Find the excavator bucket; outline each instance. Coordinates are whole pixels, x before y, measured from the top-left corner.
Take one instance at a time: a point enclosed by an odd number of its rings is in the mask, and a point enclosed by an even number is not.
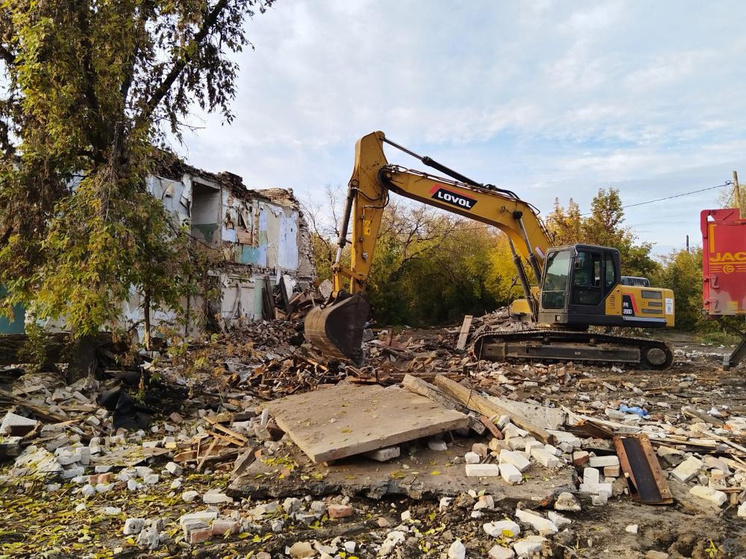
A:
[[[356,294],[323,307],[316,307],[309,312],[305,320],[305,336],[307,340],[327,357],[352,360],[358,366],[362,365],[364,358],[362,347],[363,330],[368,319],[370,307],[368,302],[361,296]]]

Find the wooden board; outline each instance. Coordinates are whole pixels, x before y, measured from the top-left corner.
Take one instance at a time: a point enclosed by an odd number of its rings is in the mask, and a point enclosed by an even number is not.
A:
[[[456,349],[462,351],[465,349],[473,317],[472,315],[465,315],[461,328],[457,344]]]
[[[448,410],[426,398],[395,386],[386,388],[376,385],[353,385],[341,384],[331,388],[286,397],[267,404],[270,414],[298,447],[316,463],[335,460],[464,427],[468,424],[467,416],[454,410]]]
[[[534,424],[529,420],[521,415],[510,411],[499,405],[481,396],[477,392],[466,387],[441,375],[437,375],[434,380],[434,384],[448,394],[457,399],[469,408],[478,412],[490,418],[496,415],[508,415],[513,423],[522,428],[528,431],[541,441],[550,444],[556,444],[556,437],[540,426]]]

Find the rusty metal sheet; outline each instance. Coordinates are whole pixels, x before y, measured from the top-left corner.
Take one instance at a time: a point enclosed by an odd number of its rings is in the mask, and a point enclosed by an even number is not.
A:
[[[673,497],[661,468],[654,450],[647,436],[643,434],[616,436],[613,439],[616,450],[620,460],[620,464],[632,496],[644,503],[658,505],[673,504]]]

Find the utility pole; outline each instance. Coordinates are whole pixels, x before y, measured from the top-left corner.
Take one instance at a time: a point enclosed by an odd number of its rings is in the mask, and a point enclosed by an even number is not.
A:
[[[733,170],[733,178],[734,190],[736,206],[741,211],[741,206],[740,187],[739,187],[737,171]]]

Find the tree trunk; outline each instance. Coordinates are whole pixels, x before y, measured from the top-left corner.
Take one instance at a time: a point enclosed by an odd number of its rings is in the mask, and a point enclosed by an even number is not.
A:
[[[151,317],[150,313],[151,309],[151,298],[149,293],[146,293],[144,297],[144,303],[143,307],[144,315],[144,326],[145,330],[144,335],[144,346],[147,351],[151,351]]]

